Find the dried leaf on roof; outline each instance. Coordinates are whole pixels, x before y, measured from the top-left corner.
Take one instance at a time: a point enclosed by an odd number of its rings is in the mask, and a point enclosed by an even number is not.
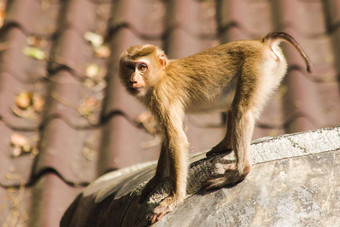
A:
[[[106,69],[101,67],[98,65],[94,63],[90,63],[92,64],[87,65],[85,71],[86,78],[84,82],[84,85],[87,87],[92,89],[97,92],[103,90],[106,86],[106,82],[104,79],[106,75]]]
[[[28,137],[18,133],[13,133],[11,136],[10,141],[11,139],[11,146],[13,149],[11,154],[13,157],[17,157],[25,153],[29,153],[35,156],[36,155],[38,154],[38,151],[34,142],[28,139]]]
[[[91,43],[92,46],[96,48],[97,48],[103,45],[104,41],[103,37],[101,35],[91,32],[86,32],[84,35],[84,39]]]
[[[85,73],[87,77],[92,79],[98,77],[98,74],[99,76],[101,70],[99,66],[100,65],[94,64],[96,63],[92,63],[88,65],[85,70]]]
[[[40,49],[33,47],[25,47],[23,50],[24,55],[28,56],[29,57],[33,58],[37,60],[45,60],[46,58],[46,54]]]
[[[44,48],[46,47],[48,43],[47,40],[42,38],[43,37],[37,36],[28,36],[26,40],[27,44],[30,46],[32,46],[38,48]]]
[[[36,117],[43,109],[43,107],[45,103],[43,96],[37,93],[24,91],[18,94],[15,100],[15,104],[11,107],[12,112],[18,116],[24,118],[32,119]]]
[[[85,158],[89,161],[95,160],[93,159],[95,158],[97,154],[97,150],[90,147],[85,146],[83,149],[83,152],[82,153]]]
[[[79,115],[87,119],[90,123],[95,124],[98,122],[97,116],[96,112],[97,113],[100,111],[101,107],[101,103],[97,100],[94,98],[91,97],[84,100],[84,101],[79,104],[77,108]]]
[[[100,35],[96,33],[90,32],[86,32],[84,35],[84,39],[90,43],[93,47],[94,52],[96,57],[101,58],[106,58],[111,55],[109,54],[111,53],[109,47],[105,45],[104,44],[104,38]]]
[[[111,52],[108,46],[104,45],[102,46],[101,46],[97,48],[93,51],[95,51],[95,57],[102,58],[106,58],[110,56]]]

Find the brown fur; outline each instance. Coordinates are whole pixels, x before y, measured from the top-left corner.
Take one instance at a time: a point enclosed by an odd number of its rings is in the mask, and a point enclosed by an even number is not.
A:
[[[268,97],[279,85],[286,72],[287,66],[286,61],[278,45],[282,41],[288,42],[296,48],[306,62],[307,70],[311,71],[309,59],[295,39],[286,33],[271,33],[261,40],[236,41],[221,45],[182,59],[168,60],[161,49],[151,45],[142,45],[131,47],[121,55],[119,75],[126,88],[150,110],[157,120],[160,127],[163,140],[163,145],[155,176],[150,180],[142,191],[141,200],[144,200],[157,184],[168,174],[173,192],[171,196],[160,203],[155,209],[150,219],[152,223],[157,221],[185,199],[186,194],[188,142],[183,129],[183,123],[185,112],[190,111],[199,111],[201,106],[203,110],[212,109],[220,109],[228,112],[227,131],[225,138],[210,151],[207,155],[234,150],[236,158],[236,164],[226,171],[224,175],[214,177],[208,180],[204,186],[207,190],[238,183],[244,179],[250,170],[249,147],[256,119],[259,115]],[[141,64],[147,64],[147,71],[139,70]]]

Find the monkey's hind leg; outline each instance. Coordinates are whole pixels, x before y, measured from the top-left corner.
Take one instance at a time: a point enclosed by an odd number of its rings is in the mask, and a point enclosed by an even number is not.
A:
[[[225,136],[223,140],[215,146],[208,152],[206,154],[207,157],[222,153],[229,154],[232,150],[232,111],[229,110],[227,114],[227,131]]]
[[[231,138],[231,142],[236,158],[236,163],[232,165],[226,170],[224,174],[211,177],[203,186],[207,190],[215,189],[226,186],[231,186],[243,181],[250,171],[249,149],[252,136],[254,130],[256,114],[261,107],[262,103],[255,99],[256,92],[261,92],[256,86],[257,82],[258,82],[256,77],[257,73],[251,72],[251,69],[247,72],[247,66],[244,70],[244,74],[240,76],[240,78],[234,99],[232,105],[232,113],[230,121],[231,128],[230,132]]]
[[[236,159],[236,163],[232,164],[223,174],[213,176],[207,180],[203,186],[206,190],[210,190],[219,188],[227,186],[232,186],[244,180],[248,174],[250,170],[249,149],[250,142],[255,122],[254,114],[247,110],[247,113],[241,114],[236,113],[236,118],[234,122],[232,137],[233,145],[233,149],[235,152]]]

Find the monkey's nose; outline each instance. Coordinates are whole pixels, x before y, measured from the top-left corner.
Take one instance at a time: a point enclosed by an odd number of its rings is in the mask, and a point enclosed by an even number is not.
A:
[[[137,82],[132,76],[130,79],[130,83],[133,84],[137,83]]]
[[[134,84],[135,83],[137,83],[137,79],[135,75],[132,75],[130,78],[130,82]]]

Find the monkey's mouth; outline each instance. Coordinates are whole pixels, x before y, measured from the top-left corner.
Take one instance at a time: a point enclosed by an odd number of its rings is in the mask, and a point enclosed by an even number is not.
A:
[[[139,87],[135,86],[136,87],[132,86],[128,89],[132,92],[137,93],[143,90],[144,87],[142,86]]]

